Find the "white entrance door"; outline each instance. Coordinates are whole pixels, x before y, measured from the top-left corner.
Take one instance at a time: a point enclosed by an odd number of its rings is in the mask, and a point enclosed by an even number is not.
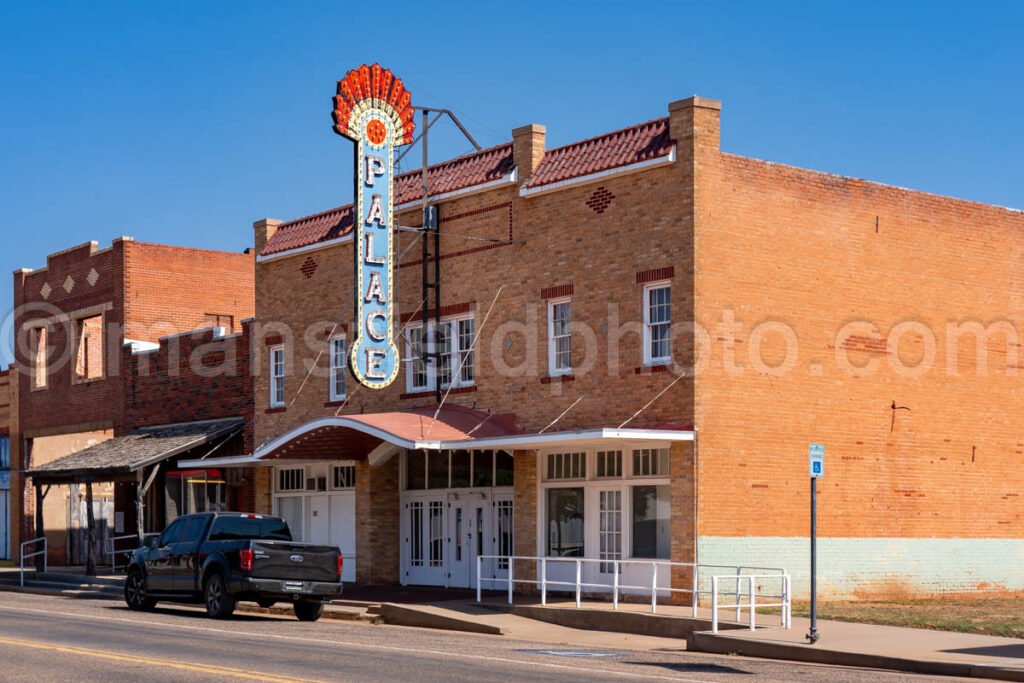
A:
[[[330,496],[330,544],[338,547],[341,551],[344,562],[343,567],[342,580],[348,582],[355,581],[356,562],[355,531],[355,492],[336,493]]]
[[[404,583],[415,585],[428,585],[443,586],[447,585],[447,570],[445,561],[446,519],[445,514],[447,502],[445,494],[412,497],[404,502],[402,524],[404,553]]]
[[[304,541],[309,543],[330,544],[330,530],[329,499],[327,495],[309,496],[306,500],[306,519]]]
[[[488,509],[488,503],[483,496],[475,496],[470,500],[456,500],[450,503],[449,511],[449,587],[475,588],[477,556],[490,554],[486,536]]]
[[[623,556],[623,491],[620,489],[598,490],[598,520],[599,518],[597,545],[600,563],[588,563],[591,571],[596,574],[597,584],[612,584],[614,579],[615,564],[609,560],[620,560]]]

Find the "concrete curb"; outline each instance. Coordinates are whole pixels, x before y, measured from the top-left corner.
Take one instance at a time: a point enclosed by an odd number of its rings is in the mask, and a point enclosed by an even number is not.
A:
[[[711,629],[711,621],[707,619],[625,611],[592,610],[534,605],[515,605],[510,608],[512,614],[565,627],[586,630],[680,639],[695,631],[705,631]],[[740,628],[742,627],[730,624],[722,626],[726,628]]]
[[[479,623],[468,618],[464,619],[434,612],[428,608],[403,606],[385,602],[381,607],[381,616],[385,624],[456,631],[490,635],[505,635],[505,631],[501,628]]]
[[[687,636],[687,651],[776,659],[851,667],[882,669],[921,674],[1024,682],[1024,670],[985,665],[912,659],[825,649],[818,646],[759,641],[695,631]]]
[[[77,590],[70,587],[66,589],[44,588],[29,586],[23,588],[17,585],[0,584],[0,592],[17,592],[36,595],[63,597],[81,599],[96,599],[119,600],[124,598],[120,594],[116,595],[107,592],[87,590]]]

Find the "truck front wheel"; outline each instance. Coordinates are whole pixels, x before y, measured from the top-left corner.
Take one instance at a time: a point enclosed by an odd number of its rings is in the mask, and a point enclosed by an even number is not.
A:
[[[157,600],[147,596],[145,582],[140,571],[136,569],[129,572],[125,584],[125,601],[130,609],[136,611],[150,611],[156,606]]]
[[[208,578],[205,585],[204,592],[206,611],[211,618],[218,619],[227,619],[233,614],[236,604],[236,599],[229,594],[223,576],[216,572]]]
[[[322,616],[324,609],[324,603],[317,601],[307,601],[299,600],[294,603],[294,610],[298,620],[308,622],[315,622]]]

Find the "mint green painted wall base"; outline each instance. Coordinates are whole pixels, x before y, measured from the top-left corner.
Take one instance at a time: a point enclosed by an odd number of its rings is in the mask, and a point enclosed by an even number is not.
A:
[[[892,597],[902,592],[917,595],[985,590],[1024,590],[1024,539],[875,538],[818,538],[818,591],[822,598]],[[701,564],[746,565],[785,568],[792,577],[794,597],[801,600],[809,598],[809,537],[716,537],[704,536],[699,538],[699,560]]]

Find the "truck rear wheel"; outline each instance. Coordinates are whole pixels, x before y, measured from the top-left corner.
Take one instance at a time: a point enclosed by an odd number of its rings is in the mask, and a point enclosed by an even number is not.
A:
[[[294,603],[294,610],[298,620],[308,622],[315,622],[322,616],[324,609],[324,603],[317,601],[307,601],[299,600]]]
[[[207,614],[213,619],[227,619],[233,614],[236,604],[236,599],[229,594],[223,576],[216,572],[207,579],[204,590],[205,603]]]
[[[136,570],[131,571],[126,578],[124,594],[126,603],[131,610],[138,611],[150,611],[156,606],[157,600],[147,596],[145,582],[140,571]]]

